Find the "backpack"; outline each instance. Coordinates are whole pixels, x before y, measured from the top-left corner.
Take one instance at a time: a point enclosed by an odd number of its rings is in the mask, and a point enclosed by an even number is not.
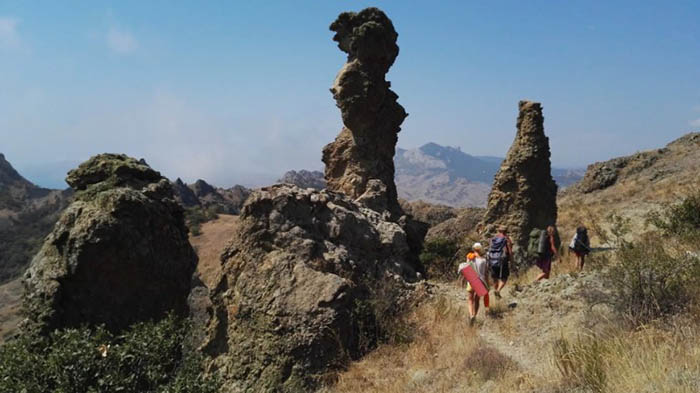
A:
[[[538,257],[546,251],[546,242],[547,238],[545,230],[535,228],[531,230],[529,237],[527,250],[527,254],[533,257]]]
[[[489,263],[492,267],[499,267],[506,262],[508,258],[507,247],[507,237],[496,236],[491,239],[490,244],[489,250],[487,254],[487,259]]]
[[[589,241],[586,228],[578,227],[569,247],[573,250],[577,252],[589,252]]]

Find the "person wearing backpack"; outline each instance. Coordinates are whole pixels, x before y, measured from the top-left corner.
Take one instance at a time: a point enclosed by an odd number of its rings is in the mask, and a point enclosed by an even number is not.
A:
[[[558,257],[558,248],[556,238],[556,228],[553,226],[548,226],[545,232],[543,232],[542,247],[540,247],[541,251],[536,261],[536,265],[543,271],[537,277],[535,281],[539,281],[543,279],[548,279],[551,271],[551,266],[552,260]]]
[[[497,298],[501,297],[500,292],[505,285],[509,276],[509,263],[512,259],[512,241],[507,235],[507,227],[503,225],[498,227],[498,232],[491,240],[487,257],[490,267],[492,280],[495,284],[495,289],[494,293]]]
[[[590,242],[589,238],[587,234],[587,228],[582,225],[577,228],[575,233],[569,245],[569,249],[575,253],[576,257],[576,267],[580,272],[583,268],[585,260],[585,256],[591,251],[590,246]]]

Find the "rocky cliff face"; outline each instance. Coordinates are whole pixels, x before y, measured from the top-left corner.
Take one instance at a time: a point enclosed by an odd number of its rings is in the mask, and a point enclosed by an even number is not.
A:
[[[498,225],[507,225],[514,243],[517,261],[521,250],[525,250],[529,233],[534,228],[542,228],[556,223],[557,215],[557,207],[556,202],[557,186],[552,177],[551,172],[549,141],[544,132],[542,108],[538,102],[520,101],[516,137],[505,159],[496,175],[492,189],[489,195],[487,210],[484,217],[485,231],[492,234]]]
[[[180,314],[186,314],[191,277],[198,260],[188,241],[182,209],[174,200],[170,182],[143,162],[123,155],[103,154],[90,159],[68,174],[66,181],[76,190],[75,200],[64,212],[25,275],[25,306],[29,327],[45,333],[56,328],[78,326],[84,324],[105,324],[110,330],[119,330],[135,322],[158,318],[171,310]]]
[[[214,316],[209,326],[209,336],[203,348],[212,359],[210,368],[222,374],[230,391],[283,392],[307,391],[315,384],[314,376],[339,365],[347,356],[356,357],[363,352],[362,339],[376,340],[376,317],[365,306],[375,299],[378,291],[394,290],[399,293],[418,277],[408,261],[411,253],[404,230],[397,224],[386,220],[379,213],[361,206],[340,193],[302,189],[286,183],[254,191],[244,207],[239,219],[239,229],[231,244],[222,256],[223,273],[212,294]],[[383,299],[394,303],[399,308],[399,298]]]
[[[374,180],[374,189],[383,192],[381,205],[387,205],[390,211],[400,215],[394,176],[394,155],[401,124],[407,115],[404,109],[397,101],[398,97],[390,88],[390,82],[385,80],[385,76],[400,51],[396,41],[398,36],[390,19],[380,9],[368,8],[358,13],[348,12],[341,14],[329,28],[336,33],[333,39],[341,50],[348,54],[347,61],[338,74],[331,89],[334,98],[341,111],[344,127],[335,140],[323,149],[323,161],[326,165],[325,174],[328,189],[346,194],[353,199],[357,199],[368,191],[369,181]]]

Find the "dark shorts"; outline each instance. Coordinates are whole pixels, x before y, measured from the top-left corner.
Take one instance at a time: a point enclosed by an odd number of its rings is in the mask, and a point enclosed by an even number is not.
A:
[[[552,258],[550,257],[542,257],[544,258],[539,258],[536,260],[536,264],[543,272],[549,274],[551,270],[551,266]]]
[[[493,280],[497,280],[506,281],[508,278],[510,273],[509,270],[509,265],[506,261],[506,263],[503,263],[499,266],[490,266],[491,272],[491,276]]]

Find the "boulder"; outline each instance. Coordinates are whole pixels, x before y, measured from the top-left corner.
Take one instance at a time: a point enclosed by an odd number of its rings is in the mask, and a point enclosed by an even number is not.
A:
[[[551,174],[549,141],[544,132],[542,109],[540,102],[520,101],[516,136],[494,180],[483,222],[485,231],[489,235],[494,233],[498,225],[506,225],[514,244],[514,249],[517,263],[522,264],[530,231],[534,228],[544,228],[557,222],[557,207],[556,202],[557,186]]]
[[[90,159],[68,174],[66,181],[76,190],[75,199],[62,215],[31,264],[24,278],[25,293],[24,306],[28,318],[26,322],[30,329],[45,333],[58,328],[103,324],[112,331],[118,331],[136,322],[160,318],[170,311],[184,316],[188,313],[187,300],[191,279],[197,263],[197,257],[189,242],[182,209],[174,199],[170,182],[145,163],[123,155],[101,154]]]
[[[245,204],[239,219],[239,228],[231,244],[222,255],[222,274],[211,295],[214,311],[202,349],[210,358],[209,369],[218,371],[225,381],[225,390],[235,392],[287,392],[310,391],[317,381],[317,377],[364,353],[377,340],[377,303],[383,302],[391,306],[382,313],[397,311],[419,277],[409,262],[411,253],[406,234],[399,224],[385,220],[382,215],[355,202],[345,195],[326,190],[303,189],[289,184],[280,184],[254,191]]]

